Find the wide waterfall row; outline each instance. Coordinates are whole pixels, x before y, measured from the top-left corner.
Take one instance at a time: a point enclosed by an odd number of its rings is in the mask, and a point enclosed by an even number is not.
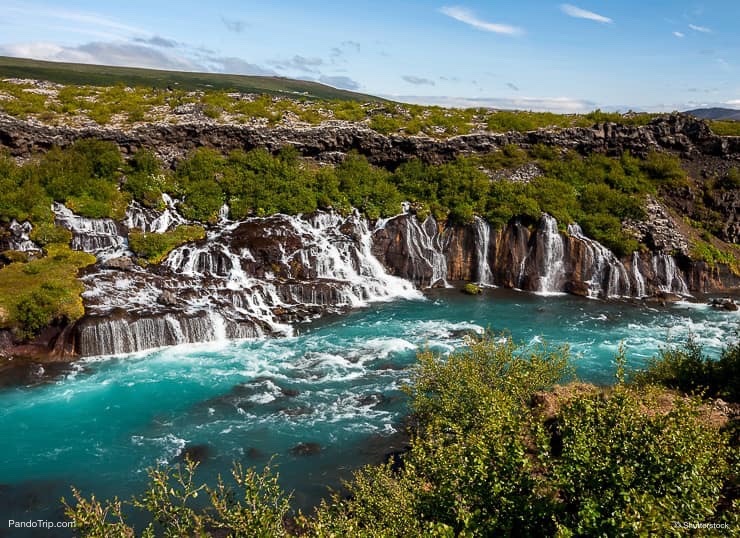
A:
[[[448,279],[474,281],[484,286],[501,285],[544,294],[572,293],[597,298],[643,297],[660,291],[683,295],[689,294],[685,278],[674,257],[663,253],[635,253],[626,261],[621,260],[605,246],[586,236],[578,224],[570,224],[566,233],[560,232],[557,220],[549,215],[543,214],[534,232],[518,221],[512,221],[506,228],[494,232],[486,221],[477,216],[471,226],[441,227],[429,216],[422,225],[413,214],[407,213],[393,218],[380,221],[375,232],[375,251],[389,270],[423,287],[446,285]]]
[[[658,292],[688,294],[687,280],[674,258],[664,253],[634,254],[623,262],[604,246],[585,236],[579,225],[571,225],[564,234],[553,217],[544,214],[534,231],[516,220],[500,231],[478,216],[470,226],[441,226],[431,215],[422,222],[409,212],[377,222],[374,228],[356,212],[346,216],[333,212],[318,212],[304,216],[277,215],[238,222],[228,221],[228,205],[219,212],[219,222],[208,230],[207,239],[175,248],[162,264],[144,269],[132,262],[127,242],[127,231],[134,228],[160,233],[186,223],[171,199],[165,196],[161,210],[149,209],[132,202],[123,222],[80,217],[61,204],[53,205],[57,223],[73,232],[72,248],[94,253],[102,263],[82,278],[87,287],[83,295],[88,316],[78,324],[76,347],[83,354],[125,353],[165,345],[276,334],[291,334],[295,322],[373,302],[398,298],[422,298],[417,288],[448,286],[448,281],[469,280],[484,286],[504,285],[545,294],[569,292],[592,297],[641,297]],[[30,247],[30,228],[16,223],[17,246]]]

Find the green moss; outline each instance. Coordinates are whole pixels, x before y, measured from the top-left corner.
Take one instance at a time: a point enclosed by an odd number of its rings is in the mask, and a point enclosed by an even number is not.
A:
[[[200,240],[205,238],[205,231],[203,227],[190,225],[182,225],[171,231],[162,233],[144,232],[137,230],[130,231],[128,236],[130,249],[138,256],[144,259],[149,263],[158,264],[175,248],[189,242]]]
[[[469,295],[477,295],[482,293],[482,291],[480,287],[475,284],[471,283],[467,283],[462,287],[462,292]]]
[[[76,279],[79,269],[95,262],[95,257],[89,254],[70,250],[66,245],[50,244],[45,257],[25,263],[21,262],[11,264],[0,269],[0,309],[10,313],[4,324],[17,328],[21,336],[28,338],[33,336],[39,329],[56,319],[75,320],[84,315],[84,308],[80,294],[85,287]]]

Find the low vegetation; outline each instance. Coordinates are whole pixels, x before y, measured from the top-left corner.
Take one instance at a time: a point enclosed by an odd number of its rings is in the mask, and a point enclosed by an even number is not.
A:
[[[184,113],[191,117],[200,115],[214,121],[241,123],[255,122],[266,125],[297,121],[313,125],[332,120],[363,122],[372,129],[384,134],[424,135],[439,138],[465,134],[475,131],[507,132],[514,131],[523,132],[541,129],[560,129],[572,127],[590,127],[598,123],[612,122],[630,125],[645,125],[655,118],[654,114],[592,112],[587,114],[563,114],[517,111],[498,111],[482,108],[457,109],[388,102],[379,99],[316,85],[302,94],[278,89],[281,82],[286,86],[299,81],[275,81],[274,88],[267,76],[260,80],[265,88],[245,86],[236,82],[233,86],[174,84],[164,86],[155,79],[152,84],[141,84],[137,79],[124,76],[103,86],[45,84],[41,89],[31,80],[8,79],[0,82],[0,111],[19,118],[33,117],[49,123],[67,123],[75,118],[93,121],[101,125],[112,123],[123,127],[151,121],[180,122]],[[0,74],[4,67],[0,57]],[[254,93],[243,93],[251,88]],[[127,79],[133,85],[124,85]]]
[[[63,323],[76,320],[85,313],[80,295],[84,287],[77,279],[78,270],[95,262],[95,257],[89,254],[70,250],[66,244],[55,243],[46,245],[47,255],[39,259],[27,261],[21,259],[0,269],[0,309],[5,315],[1,322],[3,326],[15,328],[20,338],[32,338],[43,328],[55,322]]]
[[[415,421],[411,446],[398,463],[362,468],[346,486],[349,493],[322,502],[313,514],[289,516],[289,501],[268,468],[261,473],[236,467],[232,485],[197,486],[193,476],[195,465],[150,471],[150,489],[128,502],[87,499],[75,490],[73,502],[64,505],[80,536],[134,537],[126,515],[128,503],[147,512],[151,521],[143,535],[306,536],[625,536],[642,535],[683,536],[686,531],[674,522],[703,522],[717,526],[707,534],[718,535],[740,523],[740,501],[737,497],[737,439],[727,435],[734,423],[710,418],[710,405],[696,397],[688,397],[654,384],[632,384],[624,381],[624,354],[617,356],[617,384],[609,389],[580,384],[557,385],[570,378],[568,348],[521,348],[508,339],[485,337],[445,358],[423,351],[407,391]],[[662,382],[673,377],[654,373],[672,370],[675,361],[665,354],[648,368],[649,383]],[[205,507],[194,500],[201,491],[210,499]],[[725,350],[725,356],[737,356],[738,344]]]
[[[205,230],[202,226],[192,225],[181,225],[174,229],[163,233],[145,232],[138,230],[133,230],[128,234],[129,245],[131,249],[138,257],[142,258],[149,263],[160,263],[175,248],[189,242],[200,240],[205,238]]]
[[[637,242],[622,231],[622,220],[643,218],[644,195],[687,187],[686,175],[675,157],[653,152],[642,160],[626,153],[617,159],[595,154],[584,157],[570,151],[562,154],[550,147],[538,146],[527,152],[511,145],[486,155],[461,157],[442,165],[429,165],[413,159],[392,172],[370,165],[364,157],[353,153],[336,167],[317,167],[299,156],[292,147],[285,147],[275,156],[261,148],[246,152],[237,150],[225,156],[204,147],[195,151],[172,171],[166,170],[150,151],[140,151],[125,162],[113,144],[94,140],[80,140],[64,151],[56,148],[20,166],[8,157],[0,157],[0,220],[27,220],[42,226],[45,234],[51,230],[52,217],[49,207],[52,201],[62,202],[82,216],[121,219],[131,198],[148,207],[161,208],[163,192],[181,200],[179,209],[186,218],[203,223],[214,223],[223,204],[228,203],[233,220],[278,213],[295,214],[330,208],[345,212],[355,207],[372,219],[399,214],[402,201],[410,201],[422,218],[431,213],[438,219],[467,224],[478,214],[499,228],[515,217],[534,223],[544,211],[556,217],[563,230],[570,223],[579,222],[586,233],[622,256],[638,248]],[[526,163],[534,163],[539,173],[526,182],[507,179],[509,173]],[[164,252],[166,239],[159,238],[158,252]]]

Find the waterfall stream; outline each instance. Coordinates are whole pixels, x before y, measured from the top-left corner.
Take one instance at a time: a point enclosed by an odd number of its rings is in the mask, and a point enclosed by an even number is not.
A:
[[[490,224],[483,219],[476,216],[474,223],[476,234],[476,241],[477,275],[478,283],[482,286],[493,286],[493,275],[491,271],[489,260],[490,240],[491,231]]]
[[[124,353],[173,344],[270,335],[293,335],[295,322],[380,301],[423,298],[413,283],[420,287],[448,286],[448,267],[472,276],[481,286],[495,286],[494,264],[500,264],[499,258],[517,267],[507,270],[515,286],[547,295],[571,291],[571,286],[581,286],[589,297],[644,297],[654,289],[688,295],[686,280],[673,257],[660,253],[651,254],[652,277],[643,276],[640,253],[633,253],[629,270],[608,248],[585,236],[577,223],[568,226],[568,237],[559,232],[556,219],[544,213],[534,236],[517,221],[497,240],[493,256],[491,225],[477,216],[470,227],[442,229],[431,215],[422,224],[411,212],[377,221],[374,228],[356,211],[346,216],[333,212],[316,212],[309,215],[275,215],[236,222],[228,220],[228,206],[221,207],[218,224],[208,228],[206,239],[176,247],[160,265],[145,269],[137,265],[113,264],[114,257],[132,256],[127,243],[128,230],[136,228],[159,234],[189,222],[178,213],[175,201],[165,195],[160,211],[132,203],[123,222],[80,217],[61,204],[53,204],[57,223],[73,232],[72,248],[94,253],[103,264],[83,276],[86,316],[79,324],[79,350],[83,355]],[[31,247],[29,223],[11,226],[19,247]],[[385,244],[395,249],[387,254],[374,252],[376,234],[384,234]],[[403,264],[403,279],[392,274],[397,263]]]

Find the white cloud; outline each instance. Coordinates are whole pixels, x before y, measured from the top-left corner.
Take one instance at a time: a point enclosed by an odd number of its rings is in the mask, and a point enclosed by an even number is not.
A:
[[[62,9],[47,9],[39,7],[35,7],[31,8],[16,4],[12,4],[3,8],[4,16],[13,15],[19,15],[25,17],[31,17],[35,20],[42,18],[61,21],[65,21],[88,27],[98,32],[102,30],[110,31],[126,35],[142,35],[149,34],[149,32],[114,20],[97,14],[87,12],[73,11]]]
[[[414,85],[427,85],[434,86],[435,82],[432,80],[427,78],[410,75],[405,75],[401,77],[404,81]]]
[[[440,8],[439,12],[451,18],[469,25],[479,30],[501,34],[510,35],[519,35],[523,33],[522,29],[518,27],[509,25],[490,22],[479,19],[473,12],[466,8],[458,6],[446,6]]]
[[[673,34],[675,37],[680,38],[684,38],[685,36],[685,34],[681,32],[675,31],[674,30]]]
[[[560,8],[562,12],[571,17],[585,19],[608,24],[612,23],[613,19],[601,15],[578,7],[570,4],[561,4]]]
[[[740,106],[740,99],[733,99],[735,100],[731,100],[724,102],[724,104],[732,106]]]
[[[529,97],[509,98],[472,98],[444,96],[382,95],[385,97],[402,102],[458,108],[474,108],[483,107],[508,110],[521,110],[544,111],[563,113],[579,113],[588,112],[597,108],[597,104],[591,101],[564,97],[546,98]]]
[[[4,45],[0,46],[0,54],[8,56],[77,63],[110,65],[175,70],[186,70],[190,71],[202,69],[202,67],[183,57],[173,54],[168,54],[150,47],[127,42],[91,42],[76,46],[62,46],[57,44],[42,42],[32,42]]]
[[[360,84],[352,78],[345,76],[337,76],[321,75],[318,80],[321,83],[341,89],[352,90],[357,90],[360,88]]]
[[[707,27],[695,25],[693,24],[689,24],[688,27],[692,30],[703,33],[712,33],[712,29]]]

